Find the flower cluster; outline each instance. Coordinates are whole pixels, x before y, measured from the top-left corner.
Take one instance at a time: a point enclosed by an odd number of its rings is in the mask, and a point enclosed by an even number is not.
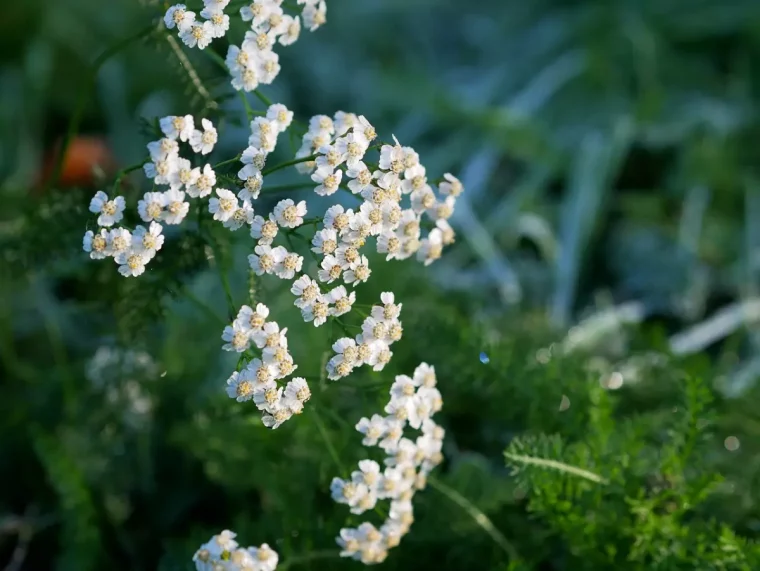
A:
[[[98,214],[97,224],[101,227],[97,233],[87,231],[83,240],[83,249],[95,260],[112,256],[119,266],[119,272],[125,276],[139,276],[164,244],[163,225],[178,225],[184,220],[189,210],[189,203],[185,200],[186,196],[195,198],[208,196],[216,183],[216,175],[210,164],[194,168],[190,160],[180,156],[180,143],[185,143],[194,154],[207,155],[212,151],[219,135],[210,120],[201,119],[201,129],[196,129],[194,118],[188,115],[162,117],[159,122],[164,138],[147,144],[150,158],[144,165],[144,171],[147,177],[153,180],[155,186],[169,186],[168,190],[161,192],[150,191],[144,194],[138,205],[138,215],[147,226],[138,225],[134,230],[122,227],[105,230],[122,220],[126,204],[124,197],[118,196],[111,200],[105,192],[99,190],[92,199],[89,208],[91,212]]]
[[[303,5],[301,16],[286,14],[282,7],[283,0],[252,0],[250,4],[240,8],[240,16],[243,21],[250,22],[250,30],[246,32],[241,46],[230,45],[226,59],[226,64],[232,76],[232,85],[237,90],[253,91],[261,84],[271,84],[280,71],[279,56],[273,49],[276,43],[285,46],[293,44],[299,37],[302,24],[312,32],[326,22],[326,0],[298,0],[298,5]],[[230,0],[204,0],[204,9],[199,13],[203,20],[197,20],[195,12],[188,10],[186,5],[178,4],[168,8],[164,18],[165,26],[169,29],[177,29],[180,39],[189,47],[204,49],[215,39],[225,36],[230,26],[230,18],[224,11]]]
[[[398,318],[403,304],[395,304],[395,295],[391,292],[382,292],[381,297],[382,305],[373,306],[370,315],[365,318],[361,326],[362,332],[353,338],[345,337],[338,339],[332,347],[336,354],[327,362],[328,379],[337,380],[348,375],[357,367],[365,364],[372,367],[374,371],[381,371],[390,360],[392,356],[390,345],[401,338],[403,332],[402,325]]]
[[[369,163],[365,157],[377,132],[365,117],[339,111],[333,119],[323,115],[313,117],[296,156],[304,159],[299,171],[311,174],[312,180],[318,184],[314,191],[319,195],[332,195],[342,187],[364,200],[356,211],[338,205],[329,210],[325,217],[324,228],[315,239],[315,251],[324,255],[322,266],[331,280],[336,279],[330,273],[336,265],[347,271],[352,270],[345,282],[364,281],[370,275],[365,256],[354,256],[348,262],[343,254],[357,252],[369,237],[376,237],[377,252],[386,254],[386,259],[405,259],[415,255],[427,265],[440,257],[444,246],[454,242],[455,234],[448,221],[454,210],[456,199],[464,189],[461,182],[448,172],[438,185],[436,194],[428,180],[425,167],[420,163],[418,154],[411,147],[402,147],[394,137],[394,145],[381,144],[378,164]],[[436,226],[423,239],[421,232],[423,214]],[[409,206],[402,209],[403,199],[408,196]]]
[[[363,436],[362,445],[381,448],[385,452],[384,469],[375,460],[367,459],[361,461],[349,480],[334,478],[331,483],[332,498],[337,502],[348,505],[352,514],[361,514],[374,508],[379,500],[390,500],[389,516],[379,529],[369,522],[364,522],[356,528],[342,528],[336,542],[342,549],[341,556],[353,558],[367,564],[381,563],[386,557],[389,549],[398,545],[401,539],[409,530],[414,519],[412,501],[415,492],[425,488],[428,474],[444,459],[441,452],[444,430],[433,421],[432,416],[443,407],[433,366],[422,363],[416,369],[412,378],[399,374],[390,389],[390,400],[385,408],[386,417],[376,414],[369,418],[362,418],[355,427]],[[406,425],[422,431],[415,441],[404,436]]]
[[[265,543],[258,547],[241,548],[235,539],[236,534],[228,530],[224,530],[219,534],[214,536],[197,550],[193,558],[197,571],[274,571],[278,563],[278,554]]]
[[[252,358],[242,370],[233,372],[227,382],[227,396],[241,402],[253,400],[257,407],[263,414],[263,425],[275,429],[294,415],[302,412],[304,404],[312,395],[305,379],[298,377],[291,379],[284,388],[278,387],[277,382],[292,374],[297,367],[288,351],[287,328],[280,329],[278,323],[266,320],[269,315],[269,310],[264,304],[258,303],[255,310],[246,305],[242,306],[231,326],[226,326],[221,338],[227,342],[222,349],[242,353],[250,353],[252,343],[260,352],[261,358]]]

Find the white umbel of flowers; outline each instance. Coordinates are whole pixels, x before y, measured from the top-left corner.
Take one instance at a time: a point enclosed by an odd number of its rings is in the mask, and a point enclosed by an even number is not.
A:
[[[440,394],[436,387],[437,381],[433,367],[422,362],[415,370],[413,376],[399,375],[391,387],[389,400],[384,410],[386,415],[375,414],[370,418],[362,418],[355,427],[363,436],[362,445],[381,448],[385,452],[384,467],[372,459],[361,460],[349,479],[334,478],[329,486],[334,501],[347,505],[353,514],[360,514],[373,509],[379,501],[389,501],[390,505],[387,518],[379,528],[367,521],[355,528],[342,528],[336,540],[341,549],[340,555],[358,560],[365,564],[376,564],[384,561],[390,549],[398,545],[414,521],[412,501],[415,493],[425,488],[428,474],[442,461],[442,444],[445,431],[431,419],[442,406]],[[380,310],[392,317],[393,299]],[[405,433],[407,427],[420,431],[415,438]]]
[[[236,90],[254,91],[260,84],[270,84],[280,72],[279,55],[273,50],[276,44],[287,46],[297,42],[302,26],[313,32],[326,22],[326,0],[302,0],[297,3],[303,5],[300,15],[285,13],[282,0],[253,0],[239,10],[239,17],[250,26],[241,45],[230,44],[226,59],[226,64],[232,77],[231,82]],[[230,2],[223,0],[204,0],[204,7],[199,14],[189,10],[185,4],[177,4],[170,7],[164,15],[164,24],[168,30],[176,30],[178,36],[186,46],[203,50],[215,39],[225,37],[230,27],[230,15],[224,12]]]

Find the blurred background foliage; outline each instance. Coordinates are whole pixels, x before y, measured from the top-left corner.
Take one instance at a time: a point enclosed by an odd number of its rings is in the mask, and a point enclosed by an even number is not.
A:
[[[454,569],[757,569],[760,527],[760,387],[758,268],[760,264],[760,3],[750,0],[515,1],[511,0],[329,0],[328,25],[280,52],[284,71],[264,93],[304,116],[341,109],[366,114],[386,140],[391,132],[419,151],[430,173],[459,172],[468,190],[456,206],[457,243],[439,263],[424,270],[412,263],[374,265],[376,281],[360,294],[367,304],[388,288],[402,299],[405,336],[383,374],[359,373],[339,384],[320,385],[306,414],[273,432],[263,429],[251,407],[230,402],[219,388],[235,363],[219,351],[220,319],[228,319],[217,270],[230,270],[235,300],[242,304],[251,292],[243,262],[249,241],[218,232],[212,249],[192,233],[173,233],[152,270],[138,280],[123,280],[110,265],[90,262],[80,250],[92,190],[112,187],[114,171],[141,161],[154,117],[190,112],[226,120],[216,156],[226,158],[241,150],[244,139],[243,111],[220,72],[203,54],[177,51],[161,32],[133,43],[92,72],[97,56],[154,23],[167,6],[158,1],[28,0],[4,7],[0,38],[0,253],[0,376],[0,483],[0,558],[11,569],[186,569],[197,545],[226,526],[238,531],[244,543],[270,542],[286,566],[316,569],[358,567],[335,558],[334,537],[349,515],[329,500],[328,481],[338,473],[313,418],[318,414],[345,467],[362,457],[355,421],[378,408],[395,373],[409,373],[422,360],[435,365],[445,402],[446,460],[429,489],[416,497],[416,524],[384,567]],[[261,279],[253,293],[299,334],[292,350],[303,374],[316,374],[327,343],[316,330],[304,331],[280,283]],[[507,454],[544,458],[584,468],[603,483],[504,459]],[[61,141],[81,112],[60,185],[47,185]],[[129,201],[142,192],[143,178],[136,174],[123,182]]]

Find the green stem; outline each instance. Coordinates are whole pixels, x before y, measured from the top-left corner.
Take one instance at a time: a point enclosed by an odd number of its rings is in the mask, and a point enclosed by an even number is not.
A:
[[[312,161],[316,159],[318,155],[313,154],[308,156],[287,161],[274,166],[269,168],[262,171],[262,175],[265,176],[272,173],[282,169],[302,163]]]
[[[118,42],[100,54],[93,62],[85,86],[80,95],[74,112],[69,122],[67,130],[57,158],[55,168],[51,177],[46,187],[51,188],[58,183],[63,169],[64,160],[69,147],[78,130],[86,108],[89,97],[95,85],[100,68],[112,57],[127,47],[133,42],[141,39],[153,33],[157,28],[152,24],[137,33]]]
[[[433,477],[428,477],[428,484],[465,510],[475,521],[491,538],[508,556],[513,561],[518,560],[519,556],[516,549],[494,525],[488,517],[472,503],[455,490],[445,485]]]
[[[314,406],[311,413],[318,430],[321,436],[324,441],[330,455],[337,468],[342,475],[346,475],[347,474],[340,460],[338,453],[329,437],[329,436],[320,416],[316,406]]]
[[[255,115],[254,111],[252,108],[244,91],[242,90],[238,92],[242,100],[248,121],[252,121]]]
[[[120,184],[123,178],[128,174],[137,170],[142,169],[144,165],[150,161],[150,159],[146,159],[138,164],[125,168],[121,170],[116,174],[115,181],[113,187],[113,193],[117,195],[120,189]]]
[[[190,290],[187,286],[182,286],[179,291],[194,305],[204,313],[211,319],[223,325],[227,325],[224,319],[218,316],[211,307],[193,293]]]
[[[213,166],[214,170],[232,163],[240,161],[242,155],[240,154],[239,154],[234,157],[230,159],[220,162]]]
[[[310,189],[314,188],[314,183],[308,183],[304,182],[302,183],[297,183],[278,185],[267,187],[262,188],[262,194],[272,194],[281,192],[285,192],[295,190],[303,190]]]
[[[253,91],[255,92],[254,93],[259,100],[265,105],[268,107],[272,105],[272,101],[262,93],[261,92],[261,91],[257,89]]]

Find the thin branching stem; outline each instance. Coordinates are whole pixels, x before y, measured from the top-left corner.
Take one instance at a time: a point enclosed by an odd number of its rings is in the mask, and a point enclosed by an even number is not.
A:
[[[433,477],[428,477],[428,484],[467,512],[474,520],[509,557],[513,561],[519,559],[518,551],[495,526],[487,516],[471,502],[455,490],[447,486]]]

